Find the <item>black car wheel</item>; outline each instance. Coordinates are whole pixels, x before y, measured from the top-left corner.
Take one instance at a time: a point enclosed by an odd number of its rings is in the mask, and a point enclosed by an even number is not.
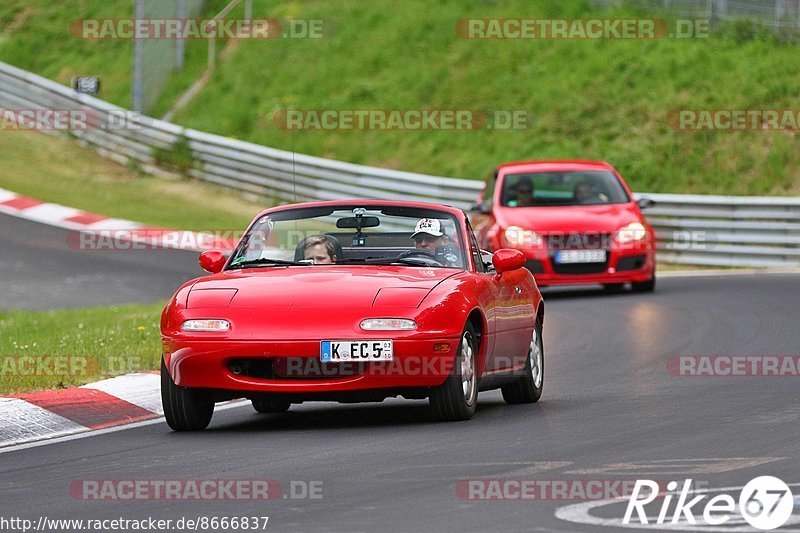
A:
[[[542,395],[544,382],[544,352],[542,334],[543,328],[541,322],[538,318],[532,334],[523,376],[514,382],[501,388],[504,400],[510,404],[534,403],[538,401]]]
[[[205,429],[209,424],[214,412],[214,402],[205,391],[185,387],[177,386],[172,379],[162,357],[161,372],[161,391],[164,414],[169,427],[176,431],[196,431]]]
[[[478,349],[475,332],[471,324],[467,324],[462,333],[461,340],[451,373],[442,385],[436,388],[431,394],[429,399],[432,412],[435,418],[442,421],[458,421],[470,419],[475,411],[477,402],[478,386],[477,361]]]

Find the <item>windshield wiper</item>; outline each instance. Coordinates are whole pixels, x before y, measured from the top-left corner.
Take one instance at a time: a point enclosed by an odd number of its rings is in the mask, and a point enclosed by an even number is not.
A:
[[[238,269],[259,266],[270,265],[293,266],[308,266],[312,263],[266,258],[243,261],[232,264],[228,269]]]

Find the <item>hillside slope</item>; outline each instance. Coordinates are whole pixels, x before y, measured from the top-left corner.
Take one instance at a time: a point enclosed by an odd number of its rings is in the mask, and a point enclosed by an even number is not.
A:
[[[242,43],[220,68],[210,86],[177,118],[182,124],[281,148],[360,163],[456,177],[482,178],[497,162],[530,158],[599,158],[617,165],[637,191],[739,194],[800,194],[800,159],[795,132],[730,131],[680,132],[668,125],[670,113],[680,109],[796,109],[800,85],[800,49],[738,25],[705,39],[619,40],[464,40],[455,34],[456,21],[465,18],[632,16],[630,12],[593,11],[580,1],[502,0],[480,2],[411,0],[340,0],[336,2],[313,1],[256,3],[256,14],[324,20],[327,35],[322,39],[285,39]],[[529,111],[534,116],[533,127],[523,131],[285,131],[274,124],[275,113],[291,108],[303,110],[476,109]]]
[[[483,178],[498,162],[531,158],[599,158],[615,164],[638,191],[736,194],[800,194],[800,154],[795,132],[734,131],[680,132],[669,126],[669,115],[680,109],[798,109],[800,48],[736,23],[704,39],[618,40],[466,40],[456,36],[456,23],[463,18],[569,18],[655,16],[625,11],[599,11],[586,0],[487,0],[476,2],[457,0],[306,0],[302,1],[254,0],[255,16],[322,19],[325,38],[240,41],[221,60],[212,81],[176,119],[180,124],[280,148],[353,162],[456,177]],[[0,59],[68,84],[74,74],[99,74],[105,80],[103,97],[121,105],[130,105],[130,41],[82,41],[69,37],[68,22],[83,17],[129,17],[130,3],[93,0],[65,3],[55,0],[7,0],[0,8]],[[274,116],[288,109],[313,110],[522,110],[534,117],[530,129],[513,131],[288,131],[275,125]],[[164,110],[203,67],[205,42],[191,41],[187,71],[171,80],[157,109]],[[209,11],[227,3],[223,0],[212,0]]]

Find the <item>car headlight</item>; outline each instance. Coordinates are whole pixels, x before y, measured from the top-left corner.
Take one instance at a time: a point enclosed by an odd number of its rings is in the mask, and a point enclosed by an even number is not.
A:
[[[219,319],[195,319],[184,321],[181,326],[181,330],[185,331],[200,332],[217,332],[228,331],[230,328],[230,324],[228,321]]]
[[[415,330],[417,327],[415,320],[394,318],[374,318],[372,319],[364,319],[360,324],[361,329],[370,331],[391,330]]]
[[[531,230],[527,230],[518,226],[509,226],[504,233],[504,238],[507,245],[514,247],[531,247],[540,245],[542,242],[542,238],[535,232]]]
[[[632,222],[621,228],[616,234],[616,238],[619,243],[626,243],[643,240],[647,235],[646,229],[643,224],[636,222]]]

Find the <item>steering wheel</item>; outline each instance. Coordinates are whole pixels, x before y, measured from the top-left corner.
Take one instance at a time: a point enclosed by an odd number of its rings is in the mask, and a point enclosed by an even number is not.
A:
[[[398,256],[400,259],[413,258],[417,258],[421,259],[425,262],[431,261],[439,265],[443,265],[437,258],[434,253],[427,250],[417,249],[413,250],[409,250],[402,253]]]

